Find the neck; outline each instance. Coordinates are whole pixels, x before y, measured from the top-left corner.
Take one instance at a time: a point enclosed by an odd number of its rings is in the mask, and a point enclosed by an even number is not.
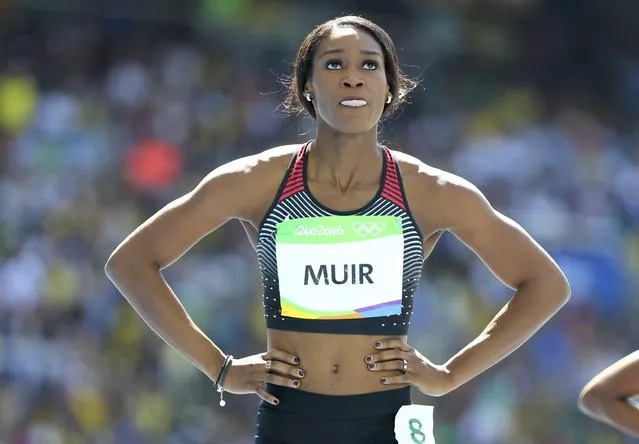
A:
[[[366,133],[353,135],[342,134],[331,130],[322,131],[319,127],[317,137],[312,146],[310,155],[312,161],[315,178],[328,180],[345,188],[352,183],[359,183],[379,180],[379,168],[381,157],[381,153],[378,147],[377,136],[377,128],[375,127]]]

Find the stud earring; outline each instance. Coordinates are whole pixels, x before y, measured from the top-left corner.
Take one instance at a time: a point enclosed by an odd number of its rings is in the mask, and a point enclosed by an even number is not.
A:
[[[307,101],[311,102],[313,98],[312,94],[308,92],[307,91],[304,95]]]
[[[393,98],[392,94],[388,94],[386,102],[386,104],[390,104],[392,102],[392,98]]]

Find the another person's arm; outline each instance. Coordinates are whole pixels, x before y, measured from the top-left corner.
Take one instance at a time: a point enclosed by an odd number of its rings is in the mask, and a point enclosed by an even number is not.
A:
[[[616,362],[593,378],[583,389],[579,398],[579,407],[585,414],[632,436],[639,437],[639,409],[629,403],[629,398],[639,395],[639,350]]]

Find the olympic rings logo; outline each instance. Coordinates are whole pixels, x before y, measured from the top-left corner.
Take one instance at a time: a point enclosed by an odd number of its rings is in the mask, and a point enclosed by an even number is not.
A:
[[[386,228],[386,224],[382,222],[358,222],[353,223],[351,229],[357,234],[362,237],[371,236],[375,237],[381,234]]]

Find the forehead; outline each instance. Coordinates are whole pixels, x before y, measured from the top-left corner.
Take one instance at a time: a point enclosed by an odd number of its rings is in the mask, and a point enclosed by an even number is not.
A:
[[[327,51],[354,49],[358,51],[374,51],[382,54],[382,48],[375,38],[367,32],[353,27],[334,27],[330,33],[319,42],[317,54],[322,54]]]

